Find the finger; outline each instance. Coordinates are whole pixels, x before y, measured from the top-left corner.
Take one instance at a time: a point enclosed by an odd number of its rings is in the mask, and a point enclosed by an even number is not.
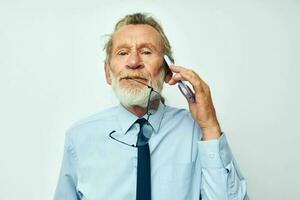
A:
[[[168,82],[168,84],[172,85],[176,84],[179,80],[184,80],[184,78],[180,75],[182,74],[176,73],[178,74],[174,74],[172,77]]]
[[[174,65],[170,65],[169,67],[172,72],[179,73],[184,70],[186,70],[186,68],[179,66]]]
[[[174,67],[174,71],[178,71],[177,73],[181,75],[176,77],[175,78],[176,81],[178,77],[182,78],[179,80],[182,80],[190,82],[193,87],[193,88],[195,91],[200,90],[202,90],[201,79],[193,70],[187,69],[182,67],[176,66],[176,70]]]
[[[193,70],[185,68],[180,66],[170,65],[170,68],[172,72],[181,74],[183,75],[182,77],[187,79],[194,78],[201,78],[196,76],[198,76]]]
[[[204,93],[204,92],[207,93],[209,89],[207,84],[203,81],[197,73],[190,69],[185,68],[180,66],[170,65],[170,67],[171,71],[177,73],[175,77],[175,74],[169,82],[167,82],[171,85],[172,85],[176,84],[179,80],[187,81],[190,82],[195,92]],[[177,75],[178,74],[180,75]]]
[[[182,78],[179,80],[189,81],[194,75],[192,70],[179,66],[171,65],[170,64],[170,68],[173,73],[174,71],[174,74],[172,78],[174,77],[174,78],[177,83],[178,79],[178,78]],[[178,74],[180,75],[177,75]]]

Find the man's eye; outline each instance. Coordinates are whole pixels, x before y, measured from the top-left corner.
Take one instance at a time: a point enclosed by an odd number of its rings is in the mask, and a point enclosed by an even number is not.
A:
[[[128,52],[123,51],[122,51],[117,54],[123,56],[128,54],[126,53]]]
[[[141,53],[148,55],[152,54],[151,53],[150,51],[144,51]]]

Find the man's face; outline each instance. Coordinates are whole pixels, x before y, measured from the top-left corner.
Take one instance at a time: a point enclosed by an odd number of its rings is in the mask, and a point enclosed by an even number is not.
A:
[[[138,105],[145,107],[145,104],[150,90],[142,84],[136,81],[139,81],[152,86],[155,90],[159,90],[161,93],[164,77],[164,70],[162,69],[163,63],[163,47],[160,35],[155,29],[148,25],[127,25],[122,27],[114,34],[113,39],[111,55],[109,62],[105,64],[106,81],[112,85],[117,96],[120,101],[127,106]],[[126,103],[121,101],[128,101]],[[123,99],[127,97],[127,100]]]

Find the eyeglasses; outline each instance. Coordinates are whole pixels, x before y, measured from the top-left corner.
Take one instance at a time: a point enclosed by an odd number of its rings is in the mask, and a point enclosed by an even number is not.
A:
[[[139,129],[142,129],[142,132],[146,139],[147,140],[141,141],[143,142],[137,141],[136,144],[129,144],[120,140],[117,139],[112,135],[117,131],[113,130],[113,131],[109,133],[109,137],[116,141],[126,145],[128,146],[135,147],[142,146],[148,143],[149,140],[153,132],[153,128],[149,122],[149,120],[150,116],[154,114],[156,111],[156,109],[152,107],[154,105],[151,105],[151,101],[157,99],[161,99],[161,97],[160,93],[154,90],[154,88],[149,85],[135,79],[130,79],[128,80],[132,80],[144,85],[145,86],[150,89],[149,95],[148,97],[146,111],[147,116],[146,123]]]

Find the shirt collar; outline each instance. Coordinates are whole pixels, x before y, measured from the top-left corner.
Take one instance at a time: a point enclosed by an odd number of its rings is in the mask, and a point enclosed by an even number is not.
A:
[[[117,114],[118,121],[121,126],[121,129],[124,134],[128,131],[128,130],[135,122],[138,118],[137,116],[127,110],[126,109],[123,105],[120,104],[118,107],[117,111],[116,115]],[[161,101],[157,110],[157,111],[149,117],[149,122],[153,128],[155,134],[158,133],[159,128],[165,111],[165,106]],[[143,118],[147,119],[147,115],[146,113],[143,117]]]

